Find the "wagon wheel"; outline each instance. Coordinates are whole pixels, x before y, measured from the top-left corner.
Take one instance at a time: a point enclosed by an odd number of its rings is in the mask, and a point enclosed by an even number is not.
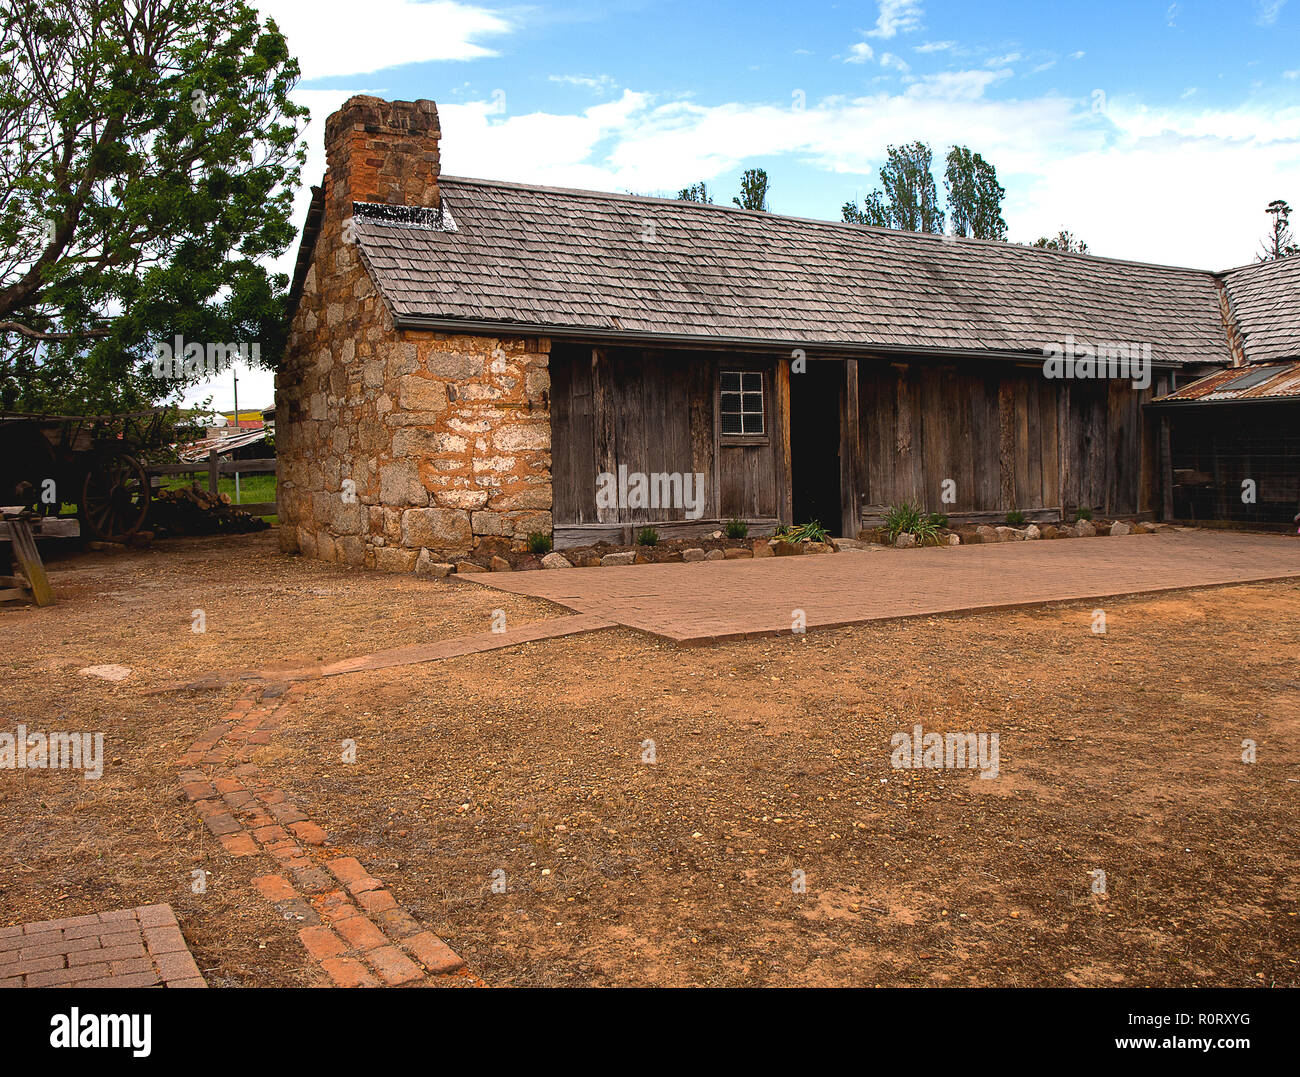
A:
[[[80,509],[82,519],[95,537],[104,541],[122,542],[136,532],[144,522],[149,508],[150,489],[148,477],[141,463],[134,457],[123,452],[111,452],[94,458],[88,469],[83,485]]]

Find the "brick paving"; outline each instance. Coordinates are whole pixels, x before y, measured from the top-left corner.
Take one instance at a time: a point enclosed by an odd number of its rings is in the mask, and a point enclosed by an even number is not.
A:
[[[253,880],[256,890],[288,920],[300,925],[298,935],[306,954],[337,987],[361,987],[422,985],[483,986],[444,942],[415,919],[359,860],[331,849],[329,835],[265,777],[252,758],[259,747],[268,744],[297,704],[304,685],[254,688],[183,754],[178,779],[185,796],[231,857],[267,857],[274,865]],[[359,659],[355,669],[372,668]]]
[[[614,627],[614,622],[595,616],[578,614],[571,616],[560,616],[511,628],[501,632],[486,632],[420,644],[409,645],[358,656],[330,663],[293,668],[266,669],[236,673],[214,673],[177,687],[189,691],[213,689],[236,683],[259,683],[285,685],[319,678],[414,664],[470,655],[541,640],[558,638]]]
[[[0,987],[79,987],[108,988],[135,987],[202,988],[207,986],[185,942],[171,906],[160,904],[0,928]]]
[[[567,608],[682,642],[701,642],[791,631],[794,610],[803,610],[808,627],[825,627],[930,614],[998,608],[1300,576],[1300,541],[1295,536],[1191,530],[1149,535],[1030,541],[907,550],[886,549],[776,558],[470,575],[474,582],[514,593],[547,599]]]

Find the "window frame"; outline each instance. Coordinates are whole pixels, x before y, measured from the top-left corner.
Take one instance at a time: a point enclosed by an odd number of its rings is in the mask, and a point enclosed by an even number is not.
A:
[[[766,371],[738,365],[729,367],[719,365],[715,397],[719,442],[723,446],[758,446],[770,444],[771,403],[769,393],[770,380]],[[723,430],[722,399],[724,392],[741,397],[741,416],[756,414],[745,410],[744,398],[747,392],[744,388],[745,375],[756,376],[760,379],[760,391],[762,431],[750,433],[730,433]],[[730,373],[740,377],[741,390],[723,390],[724,377]],[[754,392],[749,390],[749,396]]]

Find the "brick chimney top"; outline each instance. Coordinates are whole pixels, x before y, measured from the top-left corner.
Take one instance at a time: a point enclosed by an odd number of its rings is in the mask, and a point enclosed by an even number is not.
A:
[[[372,96],[355,95],[326,120],[325,141],[327,161],[327,197],[339,211],[340,219],[351,215],[351,202],[366,202],[433,208],[439,207],[439,121],[435,103],[430,100],[388,101]]]

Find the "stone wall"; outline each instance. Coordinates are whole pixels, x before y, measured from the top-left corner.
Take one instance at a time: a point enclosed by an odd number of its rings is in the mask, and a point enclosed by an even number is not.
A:
[[[390,571],[411,571],[424,549],[434,561],[524,547],[529,532],[552,532],[548,339],[495,337],[398,330],[374,286],[345,227],[354,201],[383,200],[391,204],[436,205],[437,118],[431,102],[379,102],[373,98],[354,98],[329,120],[324,215],[277,379],[277,443],[281,547],[315,558]],[[392,156],[434,165],[434,172],[406,171]],[[366,154],[363,169],[348,156],[353,151]]]

